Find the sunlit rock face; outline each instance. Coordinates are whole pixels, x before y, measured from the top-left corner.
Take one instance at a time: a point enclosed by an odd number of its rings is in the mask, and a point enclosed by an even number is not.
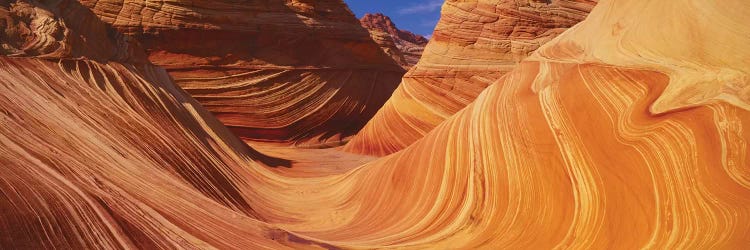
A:
[[[372,38],[380,45],[382,49],[404,68],[408,69],[414,66],[419,60],[428,41],[424,36],[414,34],[408,31],[398,29],[389,17],[381,13],[372,14],[368,13],[363,16],[360,20],[362,26],[368,30]]]
[[[145,47],[152,62],[167,69],[176,82],[238,135],[246,139],[303,144],[310,146],[324,146],[329,143],[336,145],[359,130],[385,102],[399,82],[404,70],[382,51],[343,3],[335,0],[313,1],[291,0],[235,1],[152,1],[82,0],[83,4],[89,7],[104,21],[111,24],[117,29],[136,38]]]
[[[292,202],[282,208],[324,200],[306,223],[286,227],[319,238],[366,248],[399,247],[421,249],[638,249],[643,248],[744,249],[750,240],[750,122],[749,96],[750,42],[750,5],[747,1],[681,1],[679,5],[669,1],[634,1],[602,0],[586,20],[546,44],[482,92],[474,101],[405,149],[326,182],[309,183],[314,191],[284,199]],[[393,128],[392,133],[399,135],[404,129]]]
[[[385,105],[359,134],[346,146],[345,151],[374,155],[386,155],[400,150],[421,138],[439,124],[475,99],[480,92],[510,70],[520,61],[540,46],[585,18],[596,1],[571,0],[549,1],[522,1],[488,0],[454,1],[448,0],[443,6],[441,18],[430,41],[417,65],[412,68],[404,77],[399,87]]]

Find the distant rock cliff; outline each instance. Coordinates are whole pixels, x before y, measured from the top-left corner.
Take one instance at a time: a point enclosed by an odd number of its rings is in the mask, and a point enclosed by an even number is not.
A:
[[[409,68],[415,65],[419,60],[425,47],[429,40],[422,36],[408,31],[398,29],[389,17],[377,12],[376,14],[367,14],[360,19],[362,26],[368,30],[375,41],[382,47],[384,51],[405,68]]]

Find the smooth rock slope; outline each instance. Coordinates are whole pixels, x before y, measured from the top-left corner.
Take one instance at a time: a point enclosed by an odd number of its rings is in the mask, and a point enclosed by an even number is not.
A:
[[[385,105],[355,138],[344,149],[349,152],[382,156],[399,151],[422,137],[446,119],[454,114],[476,98],[480,92],[514,67],[522,59],[530,53],[568,28],[583,20],[595,4],[596,1],[576,0],[530,1],[480,0],[460,1],[448,0],[443,6],[441,18],[418,64],[405,75],[399,87]]]
[[[750,63],[750,25],[750,3],[742,0],[716,2],[700,1],[636,1],[602,0],[584,21],[551,41],[483,91],[475,100],[409,147],[337,178],[309,183],[311,191],[299,196],[290,191],[284,208],[321,201],[306,223],[284,226],[314,237],[363,248],[512,249],[676,249],[744,249],[750,242],[750,144],[750,110],[746,106]]]

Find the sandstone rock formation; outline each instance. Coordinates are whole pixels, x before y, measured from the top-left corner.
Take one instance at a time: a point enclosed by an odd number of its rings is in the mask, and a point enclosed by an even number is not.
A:
[[[38,4],[34,1],[5,1],[0,1],[0,14],[3,19],[0,23],[0,29],[3,33],[0,42],[0,51],[1,55],[46,58],[84,58],[101,61],[110,61],[108,60],[135,62],[145,62],[145,56],[143,52],[132,39],[111,30],[86,8],[79,6],[67,8],[45,8],[43,4]],[[73,2],[65,2],[59,4],[81,5]],[[75,18],[62,19],[61,17],[75,17]]]
[[[246,201],[252,199],[245,168],[264,157],[246,146],[207,111],[172,82],[166,71],[143,61],[145,54],[125,36],[108,27],[87,8],[74,1],[21,1],[0,1],[0,26],[3,50],[0,59],[0,231],[0,249],[44,249],[203,248],[314,247],[313,243],[262,222]]]
[[[152,62],[167,69],[176,82],[238,135],[248,139],[315,145],[321,143],[336,143],[356,133],[382,105],[396,87],[404,71],[375,44],[350,11],[338,0],[309,1],[305,0],[225,1],[161,1],[81,0],[83,4],[89,7],[103,20],[121,31],[134,37],[144,45]]]
[[[368,30],[372,38],[380,45],[382,49],[404,68],[408,69],[415,65],[419,60],[428,41],[424,36],[414,34],[408,31],[398,29],[389,17],[381,13],[371,14],[367,13],[360,20],[362,26]]]
[[[133,62],[134,54],[74,49],[81,44],[44,30],[53,26],[87,37],[108,37],[99,46],[117,51],[136,51],[136,45],[117,42],[130,40],[107,28],[81,31],[100,24],[72,0],[46,2],[17,0],[0,2],[4,46],[0,66],[0,248],[88,248],[351,249],[396,248],[407,249],[635,249],[743,249],[750,238],[750,95],[750,25],[750,3],[743,0],[707,1],[641,1],[601,0],[587,19],[546,44],[480,93],[474,100],[407,148],[349,170],[315,176],[285,175],[286,168],[272,169],[207,111],[172,82],[166,71],[147,62]],[[316,161],[325,162],[332,149],[325,149]],[[102,30],[113,35],[90,34]],[[90,22],[74,22],[81,17]]]
[[[342,245],[366,248],[463,249],[634,249],[647,248],[742,249],[750,242],[750,217],[750,113],[748,92],[750,61],[750,25],[750,4],[746,1],[681,1],[679,7],[670,1],[636,1],[602,0],[585,21],[542,47],[520,65],[487,88],[470,104],[407,148],[341,176],[305,183],[311,189],[289,191],[283,208],[314,204],[316,209],[305,223],[283,227]],[[286,216],[303,211],[285,210]]]
[[[441,18],[421,59],[404,77],[400,86],[385,105],[359,134],[345,147],[346,151],[364,154],[385,155],[401,150],[421,138],[439,124],[475,99],[481,91],[509,71],[522,59],[541,45],[550,40],[568,28],[584,19],[596,1],[576,0],[530,1],[481,0],[460,1],[449,0],[443,6]]]

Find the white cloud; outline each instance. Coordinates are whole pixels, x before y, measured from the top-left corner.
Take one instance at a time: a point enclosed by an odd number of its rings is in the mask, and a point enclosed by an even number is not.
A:
[[[413,14],[418,13],[433,12],[439,10],[442,6],[444,1],[442,0],[429,0],[431,1],[420,3],[422,4],[412,5],[410,6],[402,9],[397,12],[400,14]]]

